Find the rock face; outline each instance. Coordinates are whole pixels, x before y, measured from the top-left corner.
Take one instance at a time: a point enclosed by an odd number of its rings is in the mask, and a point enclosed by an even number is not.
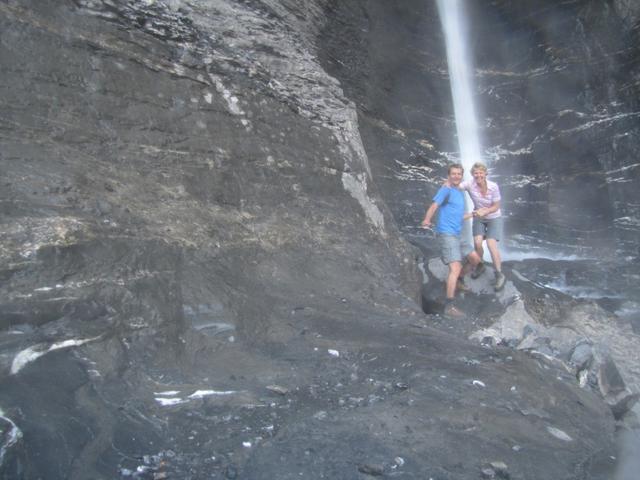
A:
[[[639,289],[635,275],[638,259],[638,156],[640,152],[638,110],[640,63],[637,56],[638,12],[634,2],[538,2],[468,1],[469,39],[475,64],[475,99],[481,126],[481,137],[491,176],[502,188],[509,260],[534,257],[588,259],[586,282],[564,283],[564,271],[553,278],[539,276],[531,280],[552,284],[573,295],[614,298],[622,304],[613,309],[631,318],[640,327]],[[408,1],[401,4],[361,1],[332,2],[334,19],[323,38],[326,68],[341,80],[343,88],[358,106],[361,133],[375,178],[400,227],[413,241],[429,248],[414,229],[445,174],[444,164],[458,157],[444,43],[435,2]]]
[[[475,64],[476,96],[486,160],[491,166],[490,176],[501,184],[508,239],[502,249],[517,279],[518,289],[491,298],[464,300],[476,319],[464,328],[452,328],[459,333],[516,347],[528,337],[527,350],[536,349],[564,359],[568,352],[554,349],[575,347],[582,338],[594,343],[599,354],[590,371],[593,377],[612,350],[628,384],[637,392],[638,378],[634,368],[640,324],[640,293],[636,277],[638,257],[638,155],[639,151],[638,92],[640,65],[637,55],[638,10],[630,2],[520,2],[484,1],[466,2],[469,40]],[[446,171],[444,165],[457,156],[444,43],[435,2],[404,1],[401,6],[390,2],[332,2],[335,29],[324,30],[325,62],[358,106],[362,135],[374,176],[402,231],[424,252],[430,280],[423,286],[423,305],[426,311],[441,311],[442,292],[433,290],[433,282],[445,279],[434,265],[438,254],[431,237],[414,229]],[[477,284],[474,292],[481,296],[491,293],[490,286]],[[537,322],[542,328],[531,336],[531,326]],[[573,328],[571,336],[559,333]],[[344,25],[354,25],[346,35]],[[509,303],[520,294],[525,298]]]
[[[489,468],[515,478],[580,478],[609,467],[613,446],[613,415],[598,395],[580,388],[570,373],[508,349],[490,350],[430,327],[442,319],[421,313],[416,251],[401,239],[398,226],[410,225],[424,181],[416,172],[436,174],[444,159],[440,143],[451,127],[439,29],[430,3],[290,1],[178,1],[11,0],[0,3],[0,140],[0,208],[0,471],[3,478],[279,478],[352,478],[399,473],[411,478],[474,478]],[[487,3],[498,11],[520,18],[508,5]],[[620,207],[614,200],[605,205],[614,220]],[[351,66],[349,78],[327,64]],[[618,141],[632,149],[633,132]],[[421,45],[409,63],[407,49]],[[424,26],[431,44],[416,34]],[[412,86],[426,77],[418,92]]]
[[[569,247],[599,248],[602,241],[610,241],[608,255],[621,251],[636,254],[638,239],[637,197],[639,139],[638,124],[638,78],[640,66],[636,55],[638,11],[630,2],[512,2],[495,0],[468,3],[468,34],[475,65],[476,99],[480,114],[485,155],[505,193],[512,231],[525,237],[521,241],[551,240]],[[360,108],[363,137],[373,167],[388,184],[399,223],[407,223],[407,202],[416,200],[414,181],[435,180],[444,176],[440,167],[457,147],[451,133],[452,110],[443,41],[435,2],[408,1],[401,6],[379,2],[334,2],[336,26],[324,39],[329,49],[325,62]],[[355,26],[347,34],[337,35],[343,24]]]

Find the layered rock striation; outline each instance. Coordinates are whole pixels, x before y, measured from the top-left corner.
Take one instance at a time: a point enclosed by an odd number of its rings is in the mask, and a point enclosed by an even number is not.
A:
[[[638,235],[637,223],[638,141],[638,106],[637,9],[628,2],[581,1],[565,3],[484,1],[467,3],[468,39],[472,51],[476,106],[481,124],[481,135],[485,158],[492,168],[491,176],[502,185],[510,232],[520,236],[518,243],[533,247],[612,259],[637,255]],[[343,87],[359,108],[363,139],[372,165],[400,225],[414,225],[424,204],[415,205],[417,186],[428,180],[435,189],[443,175],[442,165],[456,158],[457,150],[443,36],[434,2],[410,1],[400,5],[371,2],[333,2],[335,29],[328,28],[323,39],[326,67],[342,81]]]

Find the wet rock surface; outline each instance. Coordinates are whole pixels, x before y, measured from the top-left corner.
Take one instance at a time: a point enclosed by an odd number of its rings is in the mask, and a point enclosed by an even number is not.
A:
[[[457,299],[468,318],[456,324],[436,314],[434,323],[453,334],[472,338],[484,345],[518,348],[575,372],[581,385],[602,395],[597,378],[611,359],[626,382],[624,400],[608,400],[616,414],[635,403],[638,325],[637,238],[635,203],[637,176],[637,81],[639,68],[632,39],[637,35],[637,11],[626,2],[605,4],[589,2],[549,3],[488,1],[468,3],[469,40],[474,58],[475,101],[484,123],[481,129],[485,157],[490,165],[490,177],[501,184],[507,236],[501,247],[509,281],[503,293],[493,297],[490,284],[470,281],[474,294]],[[339,21],[326,37],[328,70],[334,72],[359,109],[362,135],[379,186],[406,238],[424,253],[423,310],[435,314],[442,313],[444,266],[437,266],[438,251],[432,234],[416,227],[446,173],[445,164],[458,158],[455,134],[445,132],[453,123],[452,104],[441,100],[449,97],[444,43],[434,2],[405,2],[403,7],[375,2],[333,2]],[[356,24],[347,38],[337,34],[345,24]]]
[[[421,251],[407,245],[398,232],[416,208],[400,209],[408,190],[390,188],[398,181],[385,175],[380,153],[369,150],[380,128],[388,133],[378,141],[411,157],[404,140],[386,144],[384,138],[405,138],[392,122],[362,112],[348,88],[322,66],[331,50],[323,40],[344,7],[355,9],[345,19],[344,42],[359,28],[360,3],[268,1],[11,1],[0,2],[1,119],[0,260],[0,471],[3,478],[144,478],[421,478],[609,478],[615,462],[614,413],[597,389],[581,388],[574,371],[499,342],[492,347],[466,337],[491,326],[506,312],[518,290],[513,276],[500,297],[481,287],[463,300],[481,311],[476,320],[454,325],[436,313],[424,314],[420,304],[422,278],[415,259],[431,259],[429,241]],[[439,79],[431,87],[446,92],[442,52],[431,51],[423,65]],[[451,123],[416,139],[426,152]],[[532,308],[539,291],[517,306],[548,329]],[[385,18],[387,6],[370,1],[368,19]],[[543,311],[558,311],[572,301],[558,295]],[[569,359],[592,368],[596,363],[574,349]],[[624,382],[629,368],[612,353],[611,357]],[[395,11],[403,20],[422,18],[404,6]],[[610,394],[622,393],[613,374],[606,376]],[[377,82],[362,82],[371,98],[378,98]],[[434,273],[425,293],[442,291]],[[426,107],[446,109],[432,92]],[[414,195],[425,183],[410,180]]]
[[[467,3],[468,37],[474,64],[474,99],[479,117],[483,155],[490,168],[489,177],[501,185],[509,260],[535,259],[566,260],[564,267],[578,259],[577,277],[564,282],[563,264],[552,268],[545,280],[573,296],[615,298],[620,304],[618,311],[636,323],[640,320],[637,289],[638,237],[637,193],[638,189],[638,82],[640,67],[634,47],[637,43],[637,9],[628,2],[510,2],[493,0]],[[435,2],[409,1],[400,6],[392,3],[351,1],[330,3],[335,10],[323,41],[327,69],[335,75],[358,108],[361,133],[376,180],[403,233],[414,243],[421,243],[421,233],[416,229],[428,203],[446,175],[445,165],[459,156],[450,96],[444,41]]]

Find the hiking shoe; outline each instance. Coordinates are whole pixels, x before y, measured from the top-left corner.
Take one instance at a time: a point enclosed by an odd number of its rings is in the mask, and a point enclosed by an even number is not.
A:
[[[456,288],[457,291],[464,292],[469,292],[470,290],[470,288],[465,284],[463,279],[461,278],[460,277],[457,281]]]
[[[483,274],[486,269],[486,268],[483,262],[480,262],[471,274],[471,278],[473,279],[477,279],[478,278]]]
[[[497,292],[503,289],[505,285],[506,281],[506,279],[505,275],[501,272],[497,271],[495,277],[494,289]]]
[[[456,307],[451,303],[449,303],[449,304],[445,306],[444,312],[444,316],[449,318],[456,319],[464,318],[466,316],[465,313]]]

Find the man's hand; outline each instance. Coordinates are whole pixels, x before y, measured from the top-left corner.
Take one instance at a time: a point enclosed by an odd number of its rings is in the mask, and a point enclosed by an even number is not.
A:
[[[428,209],[421,224],[422,229],[423,228],[431,228],[432,224],[431,225],[431,220],[435,214],[438,208],[439,207],[437,203],[433,202]]]

